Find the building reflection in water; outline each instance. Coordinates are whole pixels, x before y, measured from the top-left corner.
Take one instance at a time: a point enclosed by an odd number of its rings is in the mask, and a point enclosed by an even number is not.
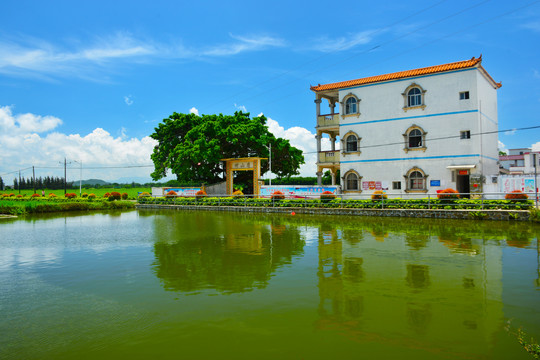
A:
[[[471,344],[469,337],[490,338],[498,331],[503,320],[502,297],[502,249],[497,243],[488,246],[482,237],[471,236],[470,229],[454,227],[447,223],[404,220],[382,219],[319,226],[318,243],[319,262],[318,271],[319,302],[317,327],[322,330],[339,331],[345,335],[358,341],[383,341],[406,347],[418,346],[418,338],[422,337],[422,347],[434,347],[426,350],[445,351],[457,355],[461,353],[485,353],[486,349],[460,348],[459,344]]]
[[[155,262],[153,266],[157,276],[167,290],[190,293],[210,289],[223,293],[237,293],[266,287],[271,276],[279,267],[291,262],[293,257],[302,254],[305,241],[298,228],[282,222],[279,217],[267,218],[237,214],[219,214],[211,218],[215,221],[211,224],[204,223],[209,219],[207,214],[188,213],[182,214],[175,213],[169,216],[156,217],[156,230],[160,240],[154,244]]]

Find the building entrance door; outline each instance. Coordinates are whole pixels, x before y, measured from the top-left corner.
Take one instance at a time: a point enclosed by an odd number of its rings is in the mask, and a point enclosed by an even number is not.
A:
[[[457,182],[456,180],[457,187],[457,191],[460,193],[465,193],[468,195],[461,195],[459,196],[468,198],[470,197],[469,192],[470,194],[470,179],[468,174],[466,175],[457,175]]]

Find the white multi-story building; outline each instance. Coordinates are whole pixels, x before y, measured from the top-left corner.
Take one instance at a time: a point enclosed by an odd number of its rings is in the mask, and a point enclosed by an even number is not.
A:
[[[369,194],[376,190],[384,190],[390,194],[408,194],[432,192],[451,187],[462,193],[481,192],[495,180],[498,173],[498,148],[497,89],[502,86],[494,80],[481,65],[482,57],[464,61],[328,84],[312,86],[311,90],[315,92],[317,113],[318,177],[320,183],[323,170],[330,169],[334,182],[336,173],[340,169],[343,192],[350,195]],[[321,149],[321,139],[326,134],[330,137],[331,149],[327,151]],[[329,101],[330,114],[321,114],[322,99]],[[341,144],[339,151],[335,144],[339,136]]]
[[[534,152],[527,148],[519,148],[517,149],[508,149],[508,155],[503,155],[499,156],[500,163],[502,167],[507,170],[507,173],[515,175],[531,174],[535,174],[535,160],[536,164],[537,172],[540,168],[540,152]]]

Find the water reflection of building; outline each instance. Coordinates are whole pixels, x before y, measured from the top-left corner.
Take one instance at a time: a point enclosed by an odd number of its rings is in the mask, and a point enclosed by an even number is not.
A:
[[[155,230],[160,240],[154,245],[155,258],[154,271],[167,290],[189,292],[212,289],[225,293],[230,293],[248,291],[254,288],[265,288],[273,272],[282,265],[291,262],[292,257],[303,253],[304,240],[297,227],[282,223],[279,218],[268,219],[251,215],[231,214],[216,214],[212,216],[206,213],[202,215],[195,213],[173,213],[163,217],[156,217]],[[212,224],[207,223],[212,219]]]
[[[359,341],[376,341],[407,348],[421,348],[428,351],[444,351],[450,354],[485,354],[487,350],[480,345],[473,347],[471,338],[483,338],[477,344],[487,344],[487,339],[500,329],[500,324],[503,320],[502,303],[502,251],[500,246],[486,246],[481,239],[465,238],[461,236],[451,237],[434,228],[408,224],[399,229],[394,222],[390,229],[385,229],[384,222],[371,221],[370,225],[358,222],[356,230],[354,226],[319,226],[319,249],[318,284],[319,288],[318,327],[322,329],[342,331],[345,335]]]

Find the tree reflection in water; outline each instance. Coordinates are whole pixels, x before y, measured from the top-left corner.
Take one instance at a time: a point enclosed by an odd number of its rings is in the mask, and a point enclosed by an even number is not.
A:
[[[214,289],[221,293],[237,293],[266,287],[272,274],[279,267],[291,262],[293,257],[302,254],[305,241],[297,227],[283,223],[279,217],[273,217],[268,220],[264,217],[234,214],[221,214],[213,216],[214,224],[207,224],[208,214],[182,214],[174,213],[174,216],[167,216],[156,219],[156,230],[159,234],[160,241],[154,244],[155,259],[154,271],[167,290],[191,293],[207,289]]]

